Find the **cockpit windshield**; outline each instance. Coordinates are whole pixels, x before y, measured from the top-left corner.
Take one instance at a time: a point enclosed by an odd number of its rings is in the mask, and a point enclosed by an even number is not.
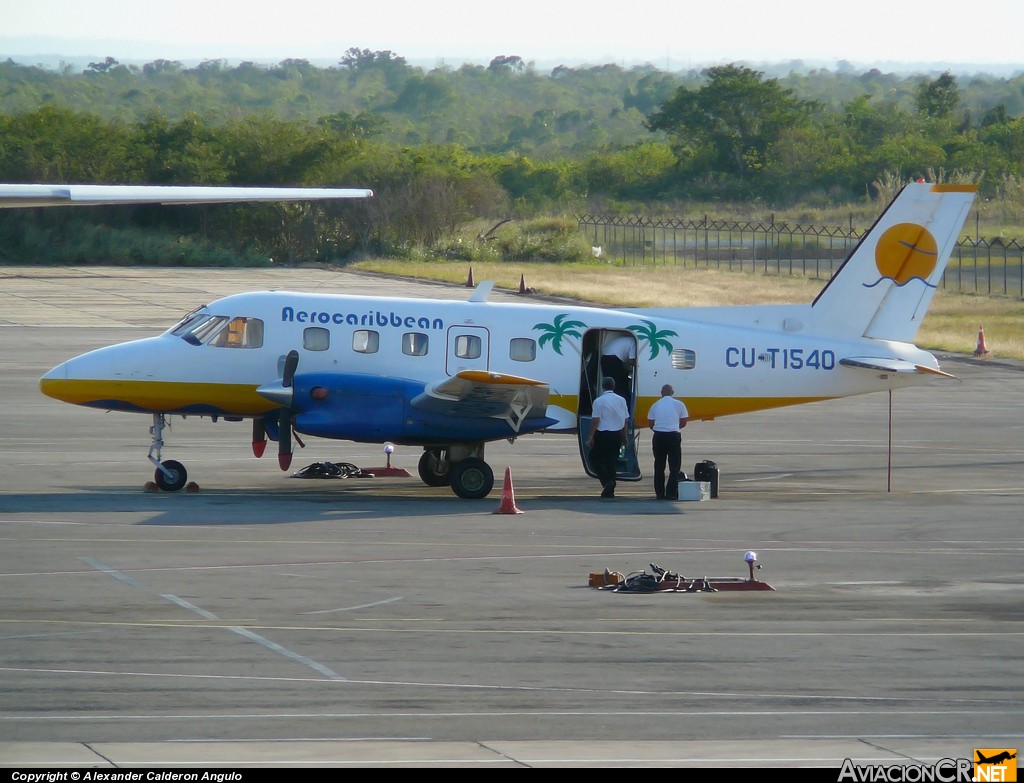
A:
[[[215,347],[240,348],[258,348],[263,346],[264,332],[262,319],[242,317],[229,318],[228,316],[205,313],[196,313],[187,317],[170,332],[193,345],[209,345]]]

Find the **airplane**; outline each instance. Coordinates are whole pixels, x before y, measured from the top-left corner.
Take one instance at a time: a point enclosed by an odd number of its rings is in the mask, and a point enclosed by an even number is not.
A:
[[[1004,761],[1015,759],[1017,754],[1005,750],[997,754],[990,758],[984,756],[980,751],[976,749],[977,760],[976,763],[983,764],[992,764],[997,765]]]
[[[484,457],[486,443],[541,432],[575,434],[585,473],[594,477],[585,443],[593,401],[601,388],[601,348],[610,339],[626,335],[635,345],[636,362],[626,391],[632,416],[629,441],[619,460],[619,478],[640,481],[636,436],[663,384],[671,382],[695,421],[911,386],[936,377],[954,377],[940,369],[936,358],[913,343],[964,224],[976,192],[975,186],[918,182],[904,186],[811,304],[678,308],[602,308],[579,305],[488,301],[494,283],[483,282],[463,301],[272,291],[234,294],[203,305],[159,335],[103,348],[69,359],[45,374],[38,383],[43,394],[68,403],[107,410],[142,413],[152,417],[150,458],[160,490],[175,491],[185,486],[187,471],[179,461],[162,459],[163,431],[170,415],[252,422],[252,449],[262,457],[269,439],[277,442],[279,468],[288,470],[298,436],[422,447],[418,475],[427,486],[448,486],[460,498],[484,498],[493,490],[494,474]]]

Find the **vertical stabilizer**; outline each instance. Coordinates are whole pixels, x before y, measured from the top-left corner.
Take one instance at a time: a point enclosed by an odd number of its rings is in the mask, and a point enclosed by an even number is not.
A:
[[[859,336],[912,343],[934,294],[962,229],[976,191],[974,185],[946,185],[927,183],[911,183],[902,190],[811,305],[816,327],[839,336]]]

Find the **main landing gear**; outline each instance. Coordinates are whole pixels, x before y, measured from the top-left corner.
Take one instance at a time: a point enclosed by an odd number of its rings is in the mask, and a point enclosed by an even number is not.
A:
[[[154,478],[155,483],[161,490],[169,492],[180,491],[187,483],[187,471],[181,463],[173,460],[161,461],[161,450],[164,445],[162,435],[167,422],[165,414],[155,413],[153,417],[153,426],[149,429],[152,436],[152,444],[149,450],[148,458],[156,467]]]
[[[418,463],[418,474],[427,486],[442,486],[449,485],[457,496],[467,499],[480,499],[486,497],[494,487],[494,475],[492,469],[483,459],[484,443],[476,444],[457,444],[446,447],[430,447],[426,448]]]
[[[418,463],[418,474],[427,486],[449,486],[458,497],[468,499],[479,499],[487,497],[494,487],[494,475],[492,469],[484,460],[484,443],[454,444],[426,447]],[[161,450],[164,444],[163,432],[168,423],[165,414],[155,412],[150,432],[152,440],[147,459],[155,466],[154,481],[161,491],[175,492],[185,488],[187,480],[187,471],[181,463],[174,460],[161,461]]]

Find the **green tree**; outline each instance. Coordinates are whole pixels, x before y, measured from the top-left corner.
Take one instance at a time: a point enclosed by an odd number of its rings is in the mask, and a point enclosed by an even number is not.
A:
[[[920,85],[917,90],[915,99],[917,111],[924,116],[933,119],[952,119],[959,108],[961,101],[960,93],[955,77],[947,71],[934,80],[925,79]]]
[[[5,182],[98,182],[137,181],[142,173],[132,152],[129,131],[119,123],[106,123],[95,116],[55,107],[44,107],[31,113],[14,116],[0,116],[0,174]]]
[[[400,56],[389,50],[373,51],[367,49],[349,48],[339,62],[341,69],[349,73],[350,82],[354,84],[362,77],[368,74],[376,73],[382,76],[388,89],[393,92],[399,91],[405,82],[416,70],[409,66],[405,58]]]
[[[516,55],[500,55],[492,58],[488,66],[488,71],[495,73],[523,73],[526,69],[526,65],[520,56]]]
[[[154,184],[202,184],[211,185],[228,184],[230,180],[230,162],[225,156],[225,150],[218,140],[218,132],[208,121],[196,114],[189,114],[173,124],[164,115],[154,114],[136,126],[133,136],[133,147],[139,157],[145,161],[146,169],[145,181]]]
[[[413,75],[406,81],[396,100],[393,109],[402,113],[421,117],[430,113],[444,110],[454,102],[455,98],[454,91],[449,80],[440,75],[430,74],[425,77]]]
[[[646,124],[649,130],[667,133],[682,164],[699,170],[723,172],[744,180],[764,165],[768,150],[785,130],[807,121],[810,105],[796,98],[775,79],[764,79],[762,73],[742,66],[728,65],[708,69],[706,84],[695,90],[679,87],[674,96],[649,117]]]
[[[650,141],[623,149],[607,149],[591,156],[584,163],[588,194],[592,196],[603,195],[621,199],[654,198],[667,186],[675,161],[671,148],[666,141]]]
[[[644,115],[649,115],[669,100],[678,88],[676,79],[667,74],[657,72],[645,74],[632,86],[628,89],[623,97],[623,107],[628,108],[635,108]]]

